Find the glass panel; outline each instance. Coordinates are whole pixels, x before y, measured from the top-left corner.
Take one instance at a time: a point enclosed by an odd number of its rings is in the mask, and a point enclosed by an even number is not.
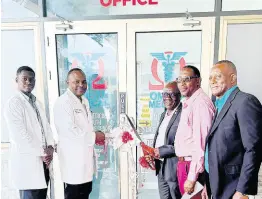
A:
[[[22,18],[39,17],[41,12],[41,4],[37,2],[39,1],[37,0],[25,0],[27,1],[21,0],[2,0],[1,4],[2,10],[2,18]]]
[[[262,9],[262,1],[260,0],[223,0],[222,3],[222,10],[225,11],[243,10],[258,10]]]
[[[1,66],[2,73],[1,78],[1,106],[4,107],[8,99],[13,95],[16,90],[16,84],[15,82],[16,72],[19,67],[23,65],[27,65],[36,70],[35,56],[34,39],[34,34],[33,30],[2,30],[1,41],[2,41],[1,46]],[[3,148],[1,146],[1,162],[2,166],[1,169],[2,173],[1,182],[1,198],[11,198],[13,199],[18,198],[18,192],[12,185],[9,180],[9,169],[8,171],[9,163],[9,147]],[[9,142],[9,138],[7,126],[4,118],[5,117],[1,117],[1,142]],[[1,115],[3,116],[3,109],[1,108]]]
[[[117,33],[110,33],[108,34],[80,34],[58,35],[56,36],[57,44],[57,52],[59,79],[59,88],[60,94],[64,93],[66,89],[66,75],[71,68],[78,67],[82,69],[86,74],[88,85],[88,89],[85,95],[88,99],[92,113],[95,130],[100,130],[105,131],[109,128],[113,128],[117,126],[118,117],[117,110],[118,83],[117,64]],[[118,175],[118,153],[109,145],[105,153],[103,146],[96,146],[95,148],[98,155],[98,178],[93,180],[93,189],[90,199],[116,199],[120,198]],[[106,114],[107,110],[110,114],[110,118],[106,118]]]
[[[226,58],[234,62],[237,68],[238,76],[238,84],[241,90],[248,92],[255,95],[260,101],[262,104],[262,91],[260,85],[261,85],[262,63],[262,36],[261,38],[262,32],[262,22],[257,24],[228,24],[227,41],[227,47]]]
[[[166,83],[175,80],[175,78],[179,76],[180,68],[186,64],[190,64],[200,68],[201,54],[201,31],[193,31],[191,32],[162,32],[140,33],[136,33],[136,46],[137,68],[137,123],[143,135],[144,142],[151,146],[152,146],[154,137],[159,121],[161,114],[164,110],[161,93],[163,88]],[[159,198],[157,179],[155,175],[155,171],[142,169],[138,164],[138,170],[139,176],[138,185],[139,189],[138,198],[142,199]],[[139,149],[138,157],[139,159],[142,155]]]
[[[75,1],[59,0],[47,0],[47,6],[48,16],[53,16],[58,15],[66,18],[69,17],[92,16],[107,15],[119,15],[142,14],[146,14],[169,13],[182,13],[187,11],[194,12],[206,12],[214,10],[214,0],[151,0],[102,0],[81,0]]]

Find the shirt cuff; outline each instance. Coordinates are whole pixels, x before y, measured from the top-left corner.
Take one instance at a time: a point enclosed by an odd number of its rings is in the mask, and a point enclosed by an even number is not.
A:
[[[198,177],[198,172],[197,174],[190,172],[188,174],[187,180],[191,181],[196,182]]]

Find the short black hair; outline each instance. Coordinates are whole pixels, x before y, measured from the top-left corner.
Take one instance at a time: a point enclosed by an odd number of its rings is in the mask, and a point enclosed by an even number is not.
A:
[[[71,73],[73,73],[75,71],[79,71],[85,75],[85,74],[82,69],[78,68],[74,68],[70,70],[67,75],[67,81]]]
[[[199,69],[192,65],[187,65],[182,68],[187,68],[191,69],[196,77],[200,78],[201,77]]]
[[[16,74],[17,76],[23,72],[21,71],[28,71],[33,73],[35,77],[35,73],[33,69],[28,66],[22,66],[18,68]]]

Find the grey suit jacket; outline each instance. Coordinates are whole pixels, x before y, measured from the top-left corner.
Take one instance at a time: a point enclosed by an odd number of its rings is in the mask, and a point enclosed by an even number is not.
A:
[[[262,158],[262,107],[257,98],[250,94],[245,93],[236,88],[231,94],[220,112],[214,120],[209,134],[206,139],[208,146],[209,178],[212,195],[214,199],[228,199],[232,197],[236,190],[244,194],[253,195],[257,195],[258,178],[258,174]]]
[[[175,113],[174,113],[167,127],[165,135],[165,143],[163,146],[159,147],[160,157],[160,158],[164,158],[163,164],[164,170],[163,168],[164,174],[163,172],[166,181],[176,181],[177,179],[176,170],[177,164],[177,160],[174,147],[174,142],[176,133],[180,119],[182,107],[181,103],[177,109],[176,115]],[[154,138],[153,147],[155,147],[157,137],[159,132],[159,128],[163,120],[166,113],[166,111],[161,114],[161,116],[160,121]],[[156,166],[156,175],[158,175],[160,167],[160,163],[159,160],[155,160]]]

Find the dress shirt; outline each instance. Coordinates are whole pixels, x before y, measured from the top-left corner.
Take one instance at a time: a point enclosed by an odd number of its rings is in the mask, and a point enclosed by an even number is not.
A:
[[[179,108],[179,103],[176,108],[169,114],[171,115],[168,115],[168,111],[166,111],[165,116],[159,128],[159,132],[157,138],[155,146],[155,148],[157,148],[164,145],[165,144],[166,134],[167,127],[173,115],[177,110],[178,106]]]
[[[177,157],[191,157],[192,159],[187,179],[191,181],[196,181],[198,177],[198,174],[203,172],[204,168],[204,162],[205,140],[207,135],[211,127],[212,120],[215,112],[215,108],[211,100],[200,87],[190,98],[184,100],[182,110],[180,122],[177,131],[174,144]]]
[[[226,91],[224,95],[220,98],[217,98],[215,102],[215,106],[218,111],[218,115],[219,114],[227,100],[231,94],[237,87],[238,86],[234,86],[232,87]]]

